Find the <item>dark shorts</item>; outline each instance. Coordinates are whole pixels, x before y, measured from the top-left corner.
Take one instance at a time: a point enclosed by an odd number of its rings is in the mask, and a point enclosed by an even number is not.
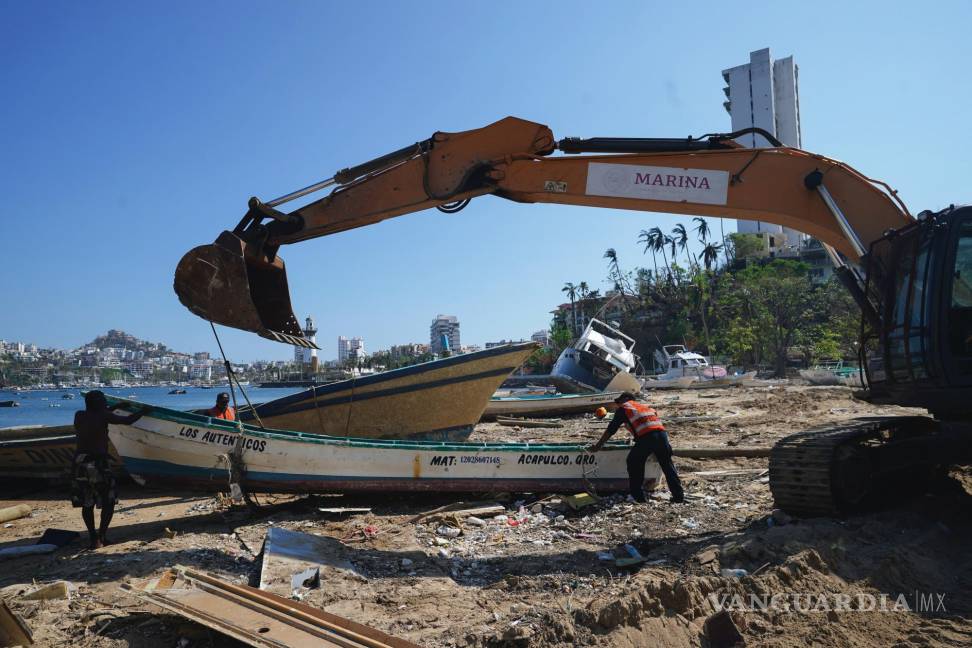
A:
[[[72,475],[72,506],[77,507],[94,507],[103,508],[114,505],[117,500],[115,477],[111,469],[108,455],[90,455],[80,454],[75,457]]]

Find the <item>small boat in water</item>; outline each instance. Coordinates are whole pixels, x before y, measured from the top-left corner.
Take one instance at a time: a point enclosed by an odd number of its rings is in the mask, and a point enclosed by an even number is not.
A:
[[[523,363],[538,347],[534,342],[499,346],[473,353],[457,355],[403,368],[316,386],[298,393],[258,405],[253,412],[241,411],[238,418],[249,423],[262,422],[264,426],[314,434],[345,437],[395,439],[465,440],[483,414],[492,395],[508,375]]]
[[[187,394],[187,390],[186,389],[176,388],[177,389],[173,389],[168,392],[169,395],[180,395]]]
[[[592,413],[599,407],[614,409],[614,401],[621,392],[598,392],[589,394],[551,394],[502,397],[495,397],[490,400],[483,415],[483,420],[490,420],[500,416],[539,417],[586,413]]]
[[[5,401],[0,401],[0,407],[18,407],[20,406],[19,402],[12,400],[3,400]]]
[[[242,489],[253,492],[351,492],[355,491],[502,492],[574,492],[587,489],[607,492],[627,490],[626,456],[630,446],[626,443],[609,443],[597,454],[588,453],[583,444],[479,443],[344,438],[262,428],[155,406],[133,425],[109,425],[110,439],[135,482],[148,485],[173,484],[213,491],[226,491],[231,461],[239,472]],[[138,411],[142,405],[110,396],[106,400],[115,410]],[[653,489],[661,471],[653,458],[646,465],[646,484]]]

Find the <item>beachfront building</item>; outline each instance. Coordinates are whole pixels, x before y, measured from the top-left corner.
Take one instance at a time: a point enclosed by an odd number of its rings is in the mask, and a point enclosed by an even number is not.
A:
[[[363,338],[359,337],[348,338],[343,336],[338,336],[338,361],[340,365],[352,360],[362,359],[366,356]]]
[[[750,52],[750,63],[723,70],[722,75],[727,86],[723,89],[728,100],[723,103],[731,119],[731,131],[753,127],[758,127],[768,132],[787,146],[801,148],[800,118],[798,84],[798,67],[791,56],[773,61],[768,48]],[[799,249],[803,235],[795,230],[757,221],[737,220],[737,230],[741,233],[761,235],[769,243],[771,237],[775,253],[785,247]],[[765,147],[773,145],[760,134],[750,133],[737,138],[738,143],[748,147]]]
[[[460,338],[460,324],[457,316],[439,314],[432,323],[430,327],[430,347],[433,354],[440,355],[445,351],[457,351],[461,349]]]
[[[550,337],[549,330],[546,329],[534,332],[531,336],[531,340],[541,344],[545,347],[549,346],[550,342]]]

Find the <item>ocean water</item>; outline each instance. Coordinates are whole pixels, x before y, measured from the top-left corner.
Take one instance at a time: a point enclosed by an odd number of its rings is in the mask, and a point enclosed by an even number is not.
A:
[[[83,397],[79,389],[15,391],[0,389],[0,401],[15,400],[21,405],[13,408],[0,407],[0,428],[33,425],[69,425],[73,423],[74,413],[84,407]],[[173,395],[167,393],[174,387],[127,387],[123,388],[102,388],[103,392],[110,395],[174,409],[187,410],[214,406],[217,393],[228,390],[224,387],[208,389],[185,387],[187,394]],[[263,403],[299,392],[302,388],[263,388],[248,386],[245,390],[252,404]],[[237,399],[240,406],[245,405],[245,400],[237,389]],[[62,398],[64,394],[73,394],[73,399]]]

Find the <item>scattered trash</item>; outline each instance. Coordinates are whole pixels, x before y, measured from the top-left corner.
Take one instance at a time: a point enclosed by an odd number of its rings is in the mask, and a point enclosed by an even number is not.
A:
[[[50,600],[59,599],[70,600],[71,594],[77,588],[72,584],[64,580],[51,583],[40,587],[19,597],[22,600]]]
[[[437,534],[443,537],[450,538],[455,538],[462,534],[459,528],[448,526],[442,525],[436,530]]]
[[[470,516],[465,519],[466,523],[474,526],[481,527],[486,526],[487,522],[479,517],[474,516]]]
[[[408,558],[403,558],[400,562],[400,566],[404,569],[408,569],[412,567],[414,565],[414,561]]]
[[[469,503],[457,502],[448,505],[442,506],[410,518],[409,523],[415,523],[425,519],[436,519],[444,517],[456,517],[461,518],[469,516],[485,516],[505,513],[506,508],[494,502],[475,502]]]
[[[691,529],[696,529],[700,526],[699,522],[692,518],[681,518],[680,523],[685,527]]]
[[[370,513],[372,509],[370,508],[356,507],[319,507],[318,511],[322,513],[337,515],[342,515],[365,514]]]
[[[614,561],[615,559],[614,555],[608,551],[601,551],[597,553],[597,558],[602,561]]]
[[[581,493],[574,495],[567,495],[562,498],[564,502],[574,511],[593,505],[599,501],[596,497],[588,493]]]
[[[731,578],[741,578],[748,575],[748,572],[744,569],[733,569],[725,568],[720,570],[720,574],[724,577]]]
[[[31,507],[25,504],[22,504],[0,509],[0,522],[7,522],[29,516],[31,513]]]
[[[58,546],[53,544],[35,544],[33,545],[23,545],[4,548],[0,550],[0,560],[2,560],[27,556],[51,553],[58,549]]]

